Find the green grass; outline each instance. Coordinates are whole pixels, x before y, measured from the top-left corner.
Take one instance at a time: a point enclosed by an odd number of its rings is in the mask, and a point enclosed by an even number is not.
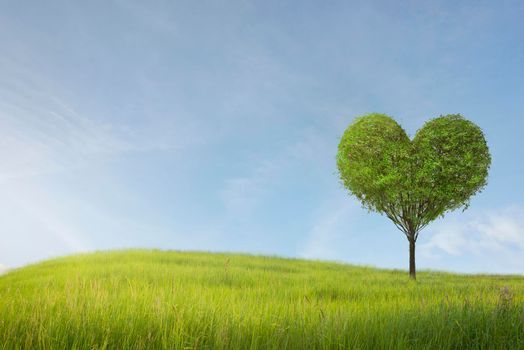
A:
[[[152,349],[159,348],[182,349],[401,349],[524,349],[524,276],[462,275],[420,271],[417,283],[410,282],[405,271],[383,270],[332,263],[241,255],[134,250],[118,252],[103,252],[56,259],[12,271],[0,278],[0,348],[47,349]]]

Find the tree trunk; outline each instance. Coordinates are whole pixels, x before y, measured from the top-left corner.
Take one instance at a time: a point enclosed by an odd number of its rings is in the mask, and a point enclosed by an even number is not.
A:
[[[416,274],[415,255],[415,240],[413,239],[409,239],[409,260],[410,258],[409,265],[409,270],[410,278],[414,280],[416,280]]]

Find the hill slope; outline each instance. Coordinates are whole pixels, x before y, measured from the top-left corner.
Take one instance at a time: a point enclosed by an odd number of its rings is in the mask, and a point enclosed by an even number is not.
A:
[[[477,348],[524,349],[524,277],[475,276],[420,272],[418,283],[409,282],[406,272],[381,270],[331,263],[240,255],[134,250],[130,251],[96,253],[57,259],[13,271],[0,278],[0,348],[125,348],[148,349],[156,348],[191,349],[221,348],[254,349],[358,348],[364,349],[415,348],[455,349]]]

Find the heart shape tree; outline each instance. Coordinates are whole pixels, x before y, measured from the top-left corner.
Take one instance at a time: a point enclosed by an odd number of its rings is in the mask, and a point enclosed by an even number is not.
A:
[[[338,147],[337,164],[342,182],[352,195],[356,196],[368,210],[384,214],[407,236],[410,248],[410,277],[416,279],[415,256],[415,244],[420,231],[436,218],[458,208],[467,208],[471,197],[482,190],[486,185],[491,158],[483,132],[478,126],[459,115],[446,115],[428,121],[417,133],[412,141],[402,127],[393,119],[387,115],[373,113],[356,118],[345,131]]]

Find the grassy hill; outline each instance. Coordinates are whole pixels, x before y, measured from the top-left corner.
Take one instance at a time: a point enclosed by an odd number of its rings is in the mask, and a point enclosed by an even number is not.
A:
[[[524,349],[524,276],[481,276],[420,272],[417,283],[410,282],[405,271],[381,270],[333,263],[240,255],[134,250],[130,251],[95,253],[56,259],[9,272],[0,278],[0,348],[102,349],[107,348],[146,349],[164,348],[181,349],[332,349],[400,349],[404,348],[429,349]]]

